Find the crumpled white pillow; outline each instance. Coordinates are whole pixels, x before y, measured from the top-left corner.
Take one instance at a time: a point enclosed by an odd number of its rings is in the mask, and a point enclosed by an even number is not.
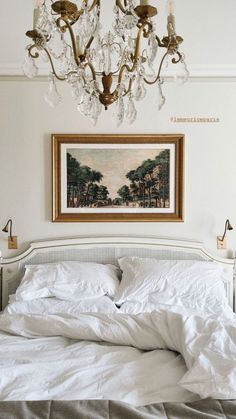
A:
[[[109,264],[105,265],[97,263],[70,261],[37,265],[30,265],[26,266],[25,274],[16,292],[16,301],[22,301],[50,297],[55,297],[72,301],[101,296],[106,295],[113,297],[119,285],[119,278],[120,272],[118,267]]]
[[[120,267],[123,272],[121,282],[114,299],[115,303],[124,307],[124,312],[136,312],[141,310],[148,311],[152,310],[160,305],[177,306],[193,309],[196,311],[216,313],[224,311],[232,311],[229,306],[225,291],[224,282],[222,281],[223,273],[222,267],[216,263],[212,262],[185,260],[160,260],[148,258],[129,257],[125,257],[118,260]],[[129,303],[133,306],[129,309]],[[139,304],[142,303],[143,307]]]

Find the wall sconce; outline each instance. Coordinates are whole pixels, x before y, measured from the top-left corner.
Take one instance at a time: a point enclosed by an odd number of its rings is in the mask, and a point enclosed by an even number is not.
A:
[[[13,236],[12,233],[12,219],[9,219],[7,222],[7,223],[3,229],[2,230],[2,231],[8,233],[9,231],[8,242],[8,249],[16,249],[18,248],[17,241],[17,236]]]
[[[227,249],[227,247],[226,234],[227,230],[233,230],[233,228],[228,218],[225,223],[225,227],[224,231],[223,236],[217,236],[217,248],[220,249]]]

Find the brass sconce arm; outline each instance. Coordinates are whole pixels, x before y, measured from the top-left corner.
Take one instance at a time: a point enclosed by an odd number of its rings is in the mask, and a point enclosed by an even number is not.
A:
[[[12,242],[13,241],[12,232],[12,219],[9,219],[7,222],[7,223],[3,229],[2,228],[2,232],[6,232],[7,234],[9,231],[9,235]],[[10,227],[10,233],[9,230],[9,225]]]
[[[17,240],[17,236],[13,236],[12,233],[12,219],[9,219],[7,222],[7,223],[3,229],[1,230],[6,233],[10,232],[9,233],[8,240],[8,249],[17,249],[18,247]]]
[[[229,230],[233,230],[233,228],[228,218],[225,223],[225,228],[224,233],[220,240],[223,242],[226,235],[226,231]]]

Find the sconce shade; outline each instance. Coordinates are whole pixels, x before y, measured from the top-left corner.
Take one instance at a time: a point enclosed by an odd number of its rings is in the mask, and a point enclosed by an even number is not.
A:
[[[233,230],[233,228],[229,220],[227,220],[228,222],[228,228],[226,229],[230,230]]]
[[[12,237],[12,219],[9,219],[7,222],[7,223],[3,229],[1,230],[4,232],[8,233],[9,231],[9,224],[10,226],[10,235],[11,241],[13,240]]]

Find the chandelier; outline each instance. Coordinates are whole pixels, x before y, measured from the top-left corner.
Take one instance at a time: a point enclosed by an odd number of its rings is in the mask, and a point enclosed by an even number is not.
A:
[[[79,111],[84,115],[89,117],[95,125],[103,107],[107,109],[109,105],[114,104],[113,117],[118,127],[125,120],[132,124],[136,118],[137,113],[135,102],[144,99],[146,92],[146,85],[157,85],[157,106],[160,110],[166,101],[163,92],[163,69],[172,64],[176,66],[175,78],[181,82],[186,82],[189,73],[186,66],[184,54],[179,51],[179,46],[184,39],[176,34],[174,8],[173,0],[167,0],[167,35],[161,39],[156,33],[154,19],[157,14],[157,8],[149,4],[149,0],[142,0],[138,3],[134,0],[116,0],[114,7],[114,20],[111,31],[102,35],[102,28],[100,20],[101,8],[101,0],[76,0],[72,2],[68,0],[35,0],[33,29],[25,33],[33,42],[26,47],[26,55],[23,67],[24,73],[31,78],[37,76],[38,72],[37,62],[41,59],[49,64],[50,69],[49,78],[49,89],[44,98],[53,108],[60,103],[62,98],[58,91],[56,81],[65,81],[71,86],[73,98]]]

